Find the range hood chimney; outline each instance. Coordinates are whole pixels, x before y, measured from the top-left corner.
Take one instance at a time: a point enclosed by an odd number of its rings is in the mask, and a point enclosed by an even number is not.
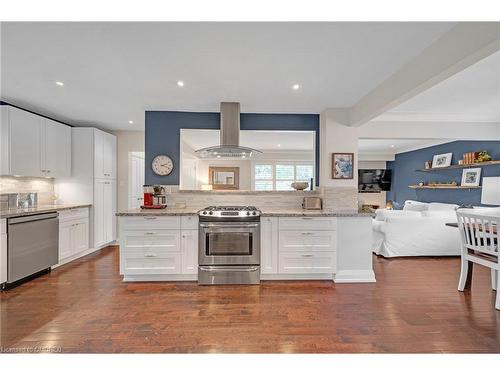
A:
[[[200,158],[250,158],[256,154],[260,154],[261,151],[239,145],[240,125],[240,102],[221,102],[220,107],[220,146],[213,146],[197,150],[195,152]]]

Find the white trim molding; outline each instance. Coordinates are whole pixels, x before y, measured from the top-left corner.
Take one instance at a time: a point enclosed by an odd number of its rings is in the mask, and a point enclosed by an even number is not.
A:
[[[374,283],[376,282],[375,274],[373,270],[342,270],[337,272],[334,276],[334,283]]]

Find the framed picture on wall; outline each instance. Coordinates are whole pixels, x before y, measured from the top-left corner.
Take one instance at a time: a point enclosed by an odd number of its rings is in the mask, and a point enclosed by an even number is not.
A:
[[[444,154],[434,155],[432,163],[432,168],[443,168],[448,167],[451,165],[452,157],[452,153],[448,153]]]
[[[462,174],[462,178],[461,185],[464,186],[478,187],[480,183],[481,169],[482,168],[468,168],[463,170]]]
[[[332,153],[332,179],[353,179],[354,153]]]

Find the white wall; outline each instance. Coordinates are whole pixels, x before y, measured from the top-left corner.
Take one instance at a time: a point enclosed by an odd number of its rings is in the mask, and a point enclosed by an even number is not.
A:
[[[117,211],[128,210],[128,193],[129,169],[128,165],[129,161],[129,152],[144,152],[144,145],[145,143],[144,132],[140,131],[116,131],[112,133],[117,136],[117,199],[118,197]]]
[[[376,193],[358,193],[358,201],[360,206],[363,204],[379,205],[382,209],[386,204],[386,191]],[[386,161],[358,161],[358,169],[386,169]]]
[[[325,110],[320,115],[320,182],[321,186],[338,187],[352,187],[357,189],[357,183],[358,143],[358,128],[343,125],[337,120],[338,114],[336,110]],[[353,179],[339,180],[333,180],[331,171],[332,165],[332,153],[354,153]]]

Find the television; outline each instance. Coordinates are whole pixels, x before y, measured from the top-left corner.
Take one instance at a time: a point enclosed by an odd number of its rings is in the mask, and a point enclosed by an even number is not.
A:
[[[390,169],[358,169],[358,191],[361,193],[377,193],[383,191],[389,191],[391,188],[391,178],[392,174]]]

